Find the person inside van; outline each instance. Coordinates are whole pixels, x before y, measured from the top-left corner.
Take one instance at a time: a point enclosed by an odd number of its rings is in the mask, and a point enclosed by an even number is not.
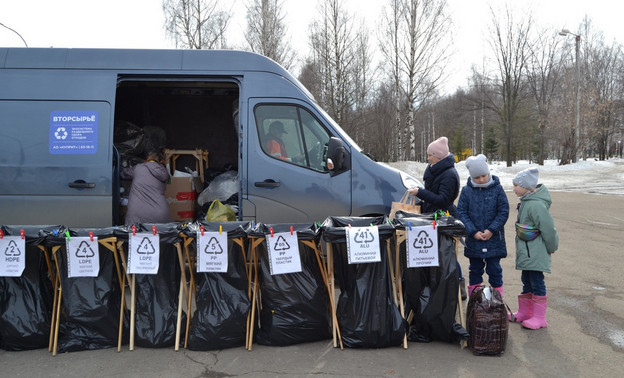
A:
[[[283,135],[287,133],[284,128],[283,122],[278,121],[274,121],[269,125],[268,138],[265,145],[266,152],[271,156],[280,159],[290,161],[284,144],[282,138]]]
[[[131,167],[124,168],[121,172],[122,179],[132,179],[128,201],[128,206],[125,221],[125,225],[136,225],[142,223],[166,223],[171,221],[170,212],[165,195],[165,190],[170,177],[169,173],[165,166],[165,160],[162,148],[155,148],[149,152],[146,161]]]

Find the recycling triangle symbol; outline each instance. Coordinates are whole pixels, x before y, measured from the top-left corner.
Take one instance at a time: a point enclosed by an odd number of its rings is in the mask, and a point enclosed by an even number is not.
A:
[[[365,230],[358,231],[354,236],[353,240],[357,243],[370,243],[374,241],[375,239],[374,235],[367,229],[363,229]]]
[[[151,241],[148,237],[144,237],[138,247],[136,252],[140,254],[153,254],[155,253],[155,249]]]
[[[20,256],[21,252],[17,244],[14,240],[10,240],[4,253],[7,256]]]
[[[77,249],[75,253],[76,257],[83,258],[89,258],[94,256],[95,254],[90,245],[90,244],[85,241],[82,241]]]
[[[288,244],[286,240],[283,236],[279,236],[274,246],[274,250],[277,251],[285,251],[290,249],[291,248],[289,244]]]
[[[427,232],[423,230],[421,230],[418,234],[414,241],[413,246],[414,248],[419,249],[428,249],[432,247],[433,247],[433,241]]]
[[[208,254],[219,254],[223,253],[223,249],[216,237],[211,237],[211,238],[206,245],[204,252]]]

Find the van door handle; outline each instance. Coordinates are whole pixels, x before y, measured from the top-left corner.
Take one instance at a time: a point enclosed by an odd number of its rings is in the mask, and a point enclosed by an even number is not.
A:
[[[95,183],[90,183],[83,180],[77,180],[73,182],[68,183],[69,187],[73,188],[84,189],[95,188]]]
[[[279,187],[280,185],[280,183],[275,181],[271,179],[268,179],[262,182],[255,182],[254,186],[255,185],[257,187],[263,187],[270,188]]]

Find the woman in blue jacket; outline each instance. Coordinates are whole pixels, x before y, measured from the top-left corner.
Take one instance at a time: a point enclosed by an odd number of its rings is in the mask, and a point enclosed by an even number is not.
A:
[[[488,275],[490,285],[503,296],[503,274],[500,259],[507,256],[504,228],[509,216],[509,202],[498,177],[490,174],[487,159],[482,153],[475,157],[469,157],[465,162],[470,175],[460,195],[457,208],[458,218],[465,224],[466,238],[466,244],[464,254],[470,260],[469,271],[469,277],[468,296],[483,283],[483,275],[485,271]]]

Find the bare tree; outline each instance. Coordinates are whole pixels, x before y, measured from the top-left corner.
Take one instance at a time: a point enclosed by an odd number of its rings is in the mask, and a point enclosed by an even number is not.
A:
[[[245,36],[247,42],[252,51],[267,56],[283,66],[287,69],[291,68],[295,59],[295,53],[289,42],[286,40],[287,30],[284,20],[285,16],[282,11],[283,5],[281,0],[253,0],[247,7],[247,32]]]
[[[393,90],[392,95],[394,107],[394,124],[391,130],[396,137],[391,139],[391,150],[393,153],[393,160],[404,159],[402,136],[404,129],[401,124],[401,80],[399,58],[400,52],[399,37],[401,4],[401,0],[389,0],[389,13],[386,13],[386,9],[384,8],[381,25],[385,25],[381,32],[380,39],[380,50],[385,59],[389,64],[382,65],[386,70],[393,84]]]
[[[362,93],[362,88],[367,76],[363,71],[370,65],[366,47],[367,40],[357,37],[367,33],[361,24],[358,29],[354,22],[354,16],[346,12],[340,0],[321,0],[319,4],[320,18],[313,22],[310,28],[310,45],[313,65],[309,66],[319,71],[315,76],[320,80],[319,93],[314,93],[318,101],[339,124],[349,133],[354,126],[350,119],[357,101],[358,91]]]
[[[227,48],[225,33],[232,15],[230,11],[221,9],[218,0],[163,0],[163,11],[165,15],[165,21],[166,31],[168,35],[175,43],[176,47],[195,49],[206,49]]]
[[[555,31],[551,30],[540,30],[535,35],[536,41],[529,45],[529,52],[527,66],[527,82],[534,99],[537,109],[538,127],[539,133],[536,137],[536,141],[538,146],[537,157],[537,161],[539,165],[543,165],[546,158],[546,131],[548,127],[550,118],[550,113],[557,90],[560,86],[559,73],[558,69],[560,62],[560,56],[558,52],[559,43],[560,39]]]
[[[414,113],[434,95],[445,78],[444,69],[449,57],[450,43],[446,36],[450,26],[450,19],[446,9],[446,0],[390,0],[390,14],[385,16],[384,24],[388,25],[381,38],[381,50],[388,62],[393,65],[392,70],[393,80],[397,83],[403,96],[406,119],[405,129],[408,141],[408,152],[404,157],[408,159],[416,159],[416,130],[414,122]]]
[[[583,118],[584,122],[581,133],[581,146],[584,158],[588,157],[587,152],[595,149],[600,160],[608,158],[609,148],[612,144],[612,139],[622,121],[622,95],[624,89],[618,75],[619,68],[622,61],[622,47],[614,42],[609,45],[605,43],[602,34],[593,31],[590,20],[586,18],[583,22],[581,29],[585,42],[583,48],[584,53],[583,72],[584,81],[583,85],[584,93],[583,98],[585,113]]]
[[[531,23],[530,16],[526,21],[515,23],[511,11],[508,7],[503,18],[504,25],[499,20],[499,16],[490,7],[492,20],[490,39],[490,44],[495,54],[497,70],[496,74],[498,82],[495,86],[499,98],[490,98],[488,102],[491,107],[499,116],[503,126],[506,164],[510,167],[514,159],[513,141],[515,128],[518,122],[519,109],[523,99],[523,75],[529,49],[529,34]]]

